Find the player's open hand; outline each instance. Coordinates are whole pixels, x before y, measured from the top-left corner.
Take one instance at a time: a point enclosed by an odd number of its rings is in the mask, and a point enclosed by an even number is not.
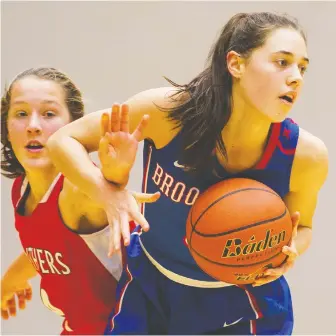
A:
[[[128,191],[127,189],[121,189],[117,190],[115,189],[111,194],[104,197],[104,202],[103,207],[106,213],[110,229],[110,239],[108,256],[110,256],[121,248],[121,237],[125,246],[129,245],[130,241],[130,229],[129,222],[133,221],[140,225],[145,232],[149,230],[149,224],[140,211],[139,206],[140,203],[152,203],[157,201],[160,196],[160,192],[152,194],[140,193]]]
[[[289,246],[283,246],[282,252],[287,255],[287,258],[283,264],[276,268],[270,268],[264,272],[264,276],[257,279],[253,285],[254,286],[260,286],[273,281],[277,279],[287,272],[287,271],[293,267],[295,261],[299,254],[298,253],[295,244],[295,239],[297,235],[297,232],[300,219],[300,215],[299,212],[295,212],[291,217],[292,219],[293,227],[291,243]]]
[[[26,301],[31,300],[32,296],[32,288],[28,282],[24,282],[23,284],[19,285],[14,288],[9,288],[12,284],[7,284],[2,281],[1,286],[1,313],[2,319],[6,320],[10,317],[15,317],[18,309],[25,309],[26,305]]]
[[[104,113],[101,118],[101,139],[99,145],[98,154],[101,164],[102,173],[107,180],[119,184],[127,182],[129,173],[134,163],[139,142],[143,140],[143,131],[148,123],[149,116],[145,114],[133,133],[129,133],[129,108],[127,104],[113,104],[111,113]]]

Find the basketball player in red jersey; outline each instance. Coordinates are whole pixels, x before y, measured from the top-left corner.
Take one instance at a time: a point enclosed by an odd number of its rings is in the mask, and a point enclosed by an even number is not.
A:
[[[144,214],[151,225],[149,232],[133,232],[128,251],[128,263],[118,287],[119,302],[106,329],[107,334],[259,334],[291,334],[293,327],[293,315],[290,291],[286,280],[282,275],[293,265],[295,258],[303,253],[311,244],[313,217],[319,192],[326,179],[328,168],[328,154],[324,142],[298,126],[287,115],[299,96],[309,62],[305,35],[296,20],[286,16],[264,13],[241,13],[232,17],[224,27],[210,54],[208,67],[188,84],[149,90],[136,95],[128,100],[131,132],[146,112],[151,119],[144,133],[145,143],[143,192],[161,190],[162,196],[158,202],[146,206]],[[257,283],[241,288],[216,281],[205,274],[197,267],[183,241],[188,212],[199,193],[218,181],[236,176],[247,177],[264,182],[282,197],[293,217],[294,238],[291,245],[282,250],[290,257],[280,268],[267,270],[266,277],[258,279]],[[99,149],[100,140],[100,123],[110,111],[106,110],[90,114],[78,122],[65,127],[52,136],[48,144],[57,167],[85,193],[98,201],[102,197],[114,199],[114,193],[100,188],[96,173],[85,174],[93,168],[86,151]],[[109,164],[110,158],[108,154],[102,160],[104,176],[111,181],[121,183],[128,175],[127,165],[120,154],[120,163]],[[112,111],[112,117],[117,129],[120,122],[117,111]],[[113,138],[113,131],[109,142],[116,150],[121,147]],[[127,220],[120,220],[120,232],[126,232]]]
[[[122,253],[115,253],[108,258],[109,230],[106,212],[81,192],[58,172],[51,162],[45,145],[50,135],[63,126],[83,116],[84,108],[80,91],[64,73],[52,68],[38,68],[25,71],[17,76],[2,98],[1,109],[2,174],[15,179],[12,189],[12,200],[15,211],[15,226],[19,234],[24,251],[9,268],[1,281],[1,307],[2,317],[6,319],[16,314],[16,296],[19,308],[24,309],[26,300],[31,299],[32,291],[28,280],[38,274],[41,276],[41,297],[44,304],[54,312],[64,317],[63,330],[62,334],[101,334],[104,330],[107,318],[115,302],[115,288],[122,269]],[[134,135],[123,133],[127,145],[137,147],[137,139],[146,123],[145,117]],[[145,221],[137,208],[136,200],[129,193],[130,207],[129,218]],[[154,202],[159,195],[134,194],[138,201]],[[105,181],[107,187],[112,186],[109,182]],[[96,171],[101,171],[95,166]]]

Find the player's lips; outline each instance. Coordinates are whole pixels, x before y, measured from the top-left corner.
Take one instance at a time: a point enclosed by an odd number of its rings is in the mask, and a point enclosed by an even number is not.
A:
[[[33,153],[37,153],[41,152],[44,148],[44,147],[41,142],[40,142],[36,140],[30,140],[25,147],[29,152]]]
[[[290,105],[294,103],[297,97],[297,92],[295,91],[289,91],[285,93],[279,96],[279,97],[284,103],[289,104],[290,104]]]

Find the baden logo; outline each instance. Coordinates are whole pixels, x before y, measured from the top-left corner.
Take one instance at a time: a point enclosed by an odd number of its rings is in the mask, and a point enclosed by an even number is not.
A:
[[[285,241],[286,231],[284,230],[277,234],[271,235],[271,230],[267,230],[265,238],[257,242],[255,236],[253,234],[245,245],[242,240],[238,238],[232,239],[227,240],[226,244],[223,251],[222,258],[231,258],[241,256],[245,256],[257,252],[262,252],[268,249],[274,248],[274,247],[278,246],[281,242]]]

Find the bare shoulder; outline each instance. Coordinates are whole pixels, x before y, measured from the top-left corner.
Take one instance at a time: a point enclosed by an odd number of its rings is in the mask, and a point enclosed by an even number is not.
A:
[[[313,135],[300,127],[300,133],[297,147],[292,170],[291,189],[298,190],[304,187],[320,189],[327,177],[328,173],[329,160],[328,157],[328,150],[324,142],[319,138]]]
[[[153,106],[154,110],[157,108],[154,106],[159,106],[165,108],[169,108],[174,107],[174,104],[176,104],[176,100],[184,99],[183,95],[178,95],[176,99],[177,92],[178,92],[176,88],[170,86],[168,87],[162,87],[145,90],[133,96],[126,101],[126,103],[131,104],[135,103],[141,105]]]

